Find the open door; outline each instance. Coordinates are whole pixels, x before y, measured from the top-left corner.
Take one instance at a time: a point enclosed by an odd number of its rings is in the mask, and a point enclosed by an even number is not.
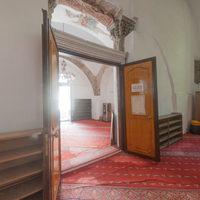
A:
[[[44,108],[43,115],[43,126],[45,137],[45,170],[44,174],[45,174],[44,180],[45,194],[45,199],[52,200],[56,200],[57,194],[59,188],[60,182],[61,169],[61,165],[60,136],[60,121],[59,112],[58,93],[59,89],[58,82],[59,74],[58,51],[54,36],[49,24],[49,22],[46,11],[43,11],[43,24],[42,28],[43,32],[43,88],[43,110]]]
[[[125,147],[127,152],[133,153],[159,161],[160,159],[160,155],[158,135],[158,115],[157,92],[156,67],[156,58],[151,58],[139,61],[124,65],[124,83],[125,105],[125,131],[126,143]]]

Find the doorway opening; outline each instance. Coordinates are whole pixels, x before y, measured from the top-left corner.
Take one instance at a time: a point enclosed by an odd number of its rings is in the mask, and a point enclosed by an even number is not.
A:
[[[71,99],[70,86],[66,84],[63,85],[62,82],[59,82],[60,86],[59,84],[59,104],[60,116],[60,120],[61,122],[70,121],[71,119]]]
[[[76,56],[72,56],[72,51],[68,52],[61,50],[59,57],[59,90],[60,125],[61,131],[61,160],[62,166],[61,168],[63,173],[68,172],[72,170],[95,161],[101,158],[112,155],[120,151],[112,146],[119,146],[120,140],[118,136],[120,127],[118,124],[120,120],[118,118],[119,108],[118,104],[119,90],[118,92],[119,84],[119,75],[116,67],[83,58]],[[114,41],[108,28],[112,23],[112,17],[107,17],[103,14],[100,15],[105,17],[104,18],[103,22],[98,13],[88,12],[90,10],[79,9],[79,7],[74,7],[70,4],[59,5],[56,6],[52,15],[51,24],[54,30],[80,38],[93,43],[94,44],[106,47],[110,49],[114,49]],[[114,11],[118,14],[117,10]]]
[[[90,163],[119,152],[120,151],[116,148],[117,140],[114,131],[114,116],[117,116],[118,111],[117,86],[116,67],[84,59],[79,57],[64,53],[59,53],[59,98],[60,118],[61,140],[61,154],[62,172],[65,173]]]

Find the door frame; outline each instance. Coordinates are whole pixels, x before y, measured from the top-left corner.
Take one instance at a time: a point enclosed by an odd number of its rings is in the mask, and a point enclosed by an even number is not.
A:
[[[43,144],[44,157],[43,168],[45,169],[43,173],[44,190],[43,195],[44,199],[50,199],[52,195],[52,184],[51,180],[52,172],[52,152],[51,145],[52,139],[50,133],[50,114],[51,104],[49,99],[48,98],[50,95],[50,90],[51,81],[49,76],[50,72],[49,64],[50,64],[48,52],[49,54],[49,51],[49,34],[50,30],[55,41],[56,41],[52,30],[50,24],[48,17],[48,14],[46,10],[42,9],[43,16],[42,33],[42,57],[43,63],[42,62],[43,69],[42,73],[43,89],[43,137],[44,139]],[[61,154],[60,154],[59,158],[60,164],[60,173],[61,171]],[[59,144],[59,151],[61,152],[61,144]],[[59,50],[57,44],[55,44],[57,48],[57,49],[59,53]],[[48,36],[47,38],[43,33],[46,33]],[[59,58],[57,58],[57,63],[59,63]],[[61,178],[59,181],[60,181],[61,184]],[[45,51],[47,48],[47,52]],[[60,183],[59,186],[60,188]],[[59,192],[59,187],[58,190]]]
[[[61,170],[61,163],[62,165],[61,160],[61,134],[60,129],[61,131],[60,124],[60,112],[58,108],[58,113],[57,113],[58,115],[59,123],[58,127],[59,131],[59,137],[60,135],[59,142],[59,150],[58,148],[59,154],[59,163],[60,167],[59,165],[60,170],[59,168],[60,172],[59,183],[57,190],[57,197],[60,190],[61,182],[62,171]],[[54,42],[55,40],[55,44],[57,51],[57,60],[58,68],[59,68],[59,50],[58,45],[57,45],[55,36],[51,26],[51,24],[49,24],[50,29]],[[58,88],[58,92],[59,90],[59,69],[58,69],[57,80]],[[52,165],[52,155],[50,159],[51,163]],[[51,149],[50,148],[50,153],[53,153]],[[52,193],[52,185],[51,187],[51,195]],[[51,176],[52,174],[52,169],[51,171]]]
[[[94,43],[72,35],[55,29],[53,29],[53,30],[56,40],[58,46],[58,50],[60,53],[64,53],[82,58],[87,60],[96,62],[109,65],[112,66],[110,67],[114,66],[116,70],[115,74],[117,79],[117,91],[118,97],[117,95],[118,102],[117,100],[118,106],[118,113],[117,120],[117,124],[115,124],[114,128],[118,128],[114,130],[115,134],[114,137],[116,140],[115,142],[120,149],[123,149],[121,139],[122,141],[122,133],[121,114],[121,94],[120,87],[121,89],[120,76],[120,70],[121,66],[125,64],[127,55],[125,52],[114,49]]]
[[[118,62],[114,62],[106,58],[105,59],[101,59],[95,58],[87,54],[83,53],[78,53],[72,49],[65,49],[65,47],[61,48],[58,44],[58,52],[65,53],[72,55],[78,56],[78,57],[90,60],[90,61],[99,62],[110,65],[116,67],[117,80],[118,106],[118,132],[119,133],[115,132],[114,137],[115,139],[118,138],[118,141],[115,141],[115,143],[118,142],[118,147],[128,153],[127,149],[126,138],[126,121],[125,104],[124,77],[124,70],[126,66],[133,64],[135,64],[147,61],[152,61],[153,65],[152,71],[153,75],[155,78],[153,81],[153,90],[154,94],[157,94],[157,80],[156,61],[156,57],[153,57],[133,62],[129,63]],[[160,153],[159,145],[158,124],[158,102],[157,95],[153,95],[153,102],[155,119],[154,124],[155,129],[156,151],[156,157],[155,161],[159,161]],[[45,180],[46,184],[48,184],[48,180]],[[104,47],[102,47],[101,50],[102,52],[104,49]],[[105,53],[107,48],[105,46]],[[133,153],[137,156],[139,154]],[[146,158],[146,155],[142,157]]]
[[[112,141],[112,144],[117,145],[117,146],[119,149],[123,149],[122,137],[123,133],[122,134],[123,128],[122,130],[123,124],[122,125],[121,106],[121,101],[122,103],[121,96],[122,96],[121,93],[120,87],[121,89],[120,73],[120,69],[123,65],[125,63],[121,63],[121,64],[106,60],[93,58],[90,56],[83,54],[78,53],[73,51],[69,51],[65,49],[61,48],[60,49],[58,45],[58,49],[59,53],[64,53],[82,58],[93,62],[96,62],[106,64],[111,66],[109,67],[112,67],[116,69],[117,83],[117,89],[118,97],[117,95],[118,103],[118,124],[118,130],[115,130],[116,126],[115,121],[114,122],[114,136],[113,134],[114,141]],[[103,50],[103,47],[102,48]]]
[[[152,63],[152,72],[154,79],[152,80],[153,84],[153,102],[154,114],[154,118],[155,140],[156,156],[154,160],[156,161],[160,161],[160,153],[159,136],[158,117],[158,109],[157,82],[157,76],[156,61],[156,57],[152,57],[148,58],[132,62],[128,63],[125,64],[121,69],[120,73],[121,81],[120,79],[121,85],[121,91],[122,108],[121,113],[122,111],[122,116],[123,132],[122,130],[123,136],[122,135],[123,141],[122,139],[123,146],[123,150],[127,153],[141,156],[142,157],[150,159],[148,158],[150,157],[136,153],[130,152],[127,150],[126,125],[126,118],[125,99],[125,90],[124,69],[128,66],[132,65],[133,64],[138,64],[151,61]]]
[[[98,62],[110,65],[116,67],[117,73],[117,82],[118,98],[117,96],[118,102],[118,135],[116,131],[114,133],[114,139],[118,138],[118,141],[114,141],[116,145],[117,143],[119,148],[127,153],[131,153],[127,151],[126,136],[126,130],[125,101],[124,80],[124,68],[129,65],[134,64],[136,64],[147,61],[152,61],[153,65],[152,72],[155,78],[153,81],[153,88],[154,94],[158,94],[157,93],[157,78],[156,61],[156,57],[152,57],[132,62],[128,63],[124,63],[118,64],[114,62],[106,60],[93,58],[83,53],[83,54],[72,51],[67,50],[69,49],[59,48],[59,44],[58,46],[58,50],[59,52],[80,57],[80,58],[87,59],[91,61]],[[157,95],[155,96],[157,97],[153,96],[154,114],[155,118],[154,125],[155,129],[156,151],[156,156],[155,161],[160,161],[159,135],[158,130],[158,100]],[[144,158],[148,158],[150,157],[143,156]],[[141,155],[135,153],[135,155],[137,155],[141,156]]]

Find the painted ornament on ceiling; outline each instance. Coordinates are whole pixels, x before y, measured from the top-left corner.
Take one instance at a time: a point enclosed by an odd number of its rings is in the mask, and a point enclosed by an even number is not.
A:
[[[105,32],[107,31],[102,30],[104,29],[99,26],[101,26],[99,22],[97,22],[97,20],[91,16],[86,14],[74,12],[72,10],[68,9],[66,9],[66,16],[74,23],[89,29],[90,30],[96,33],[105,34],[103,35],[108,35],[110,34]]]

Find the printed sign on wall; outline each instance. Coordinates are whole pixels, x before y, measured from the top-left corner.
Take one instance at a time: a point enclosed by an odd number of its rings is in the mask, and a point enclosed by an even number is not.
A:
[[[143,83],[139,83],[135,84],[132,84],[131,87],[131,92],[143,92],[144,91],[144,87]]]

